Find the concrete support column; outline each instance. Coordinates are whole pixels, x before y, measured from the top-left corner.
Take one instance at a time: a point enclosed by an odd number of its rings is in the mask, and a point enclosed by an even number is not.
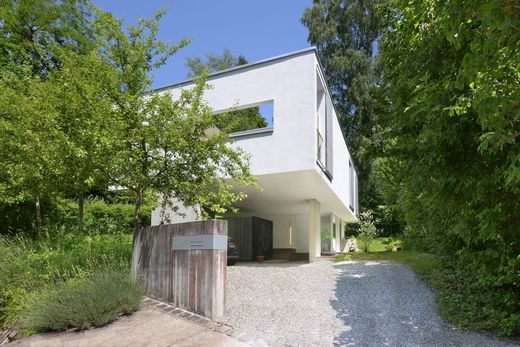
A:
[[[315,258],[320,256],[321,252],[321,239],[320,235],[321,225],[321,205],[319,201],[315,199],[308,200],[309,218],[309,224],[308,222],[309,230],[309,261],[313,262],[317,259]]]
[[[336,227],[337,228],[336,233],[337,239],[336,237],[337,246],[338,250],[336,251],[341,252],[341,240],[343,232],[342,231],[342,225],[343,223],[341,219],[337,218]]]

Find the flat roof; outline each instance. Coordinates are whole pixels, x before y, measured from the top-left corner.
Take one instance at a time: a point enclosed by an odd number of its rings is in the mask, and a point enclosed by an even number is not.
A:
[[[226,69],[208,74],[208,79],[212,77],[243,69],[258,65],[299,55],[304,54],[310,52],[314,52],[317,57],[317,51],[315,47],[310,47],[300,50],[291,52],[273,57],[258,61],[237,66]],[[146,93],[158,92],[183,85],[192,83],[194,79],[187,79],[182,81],[151,89]]]

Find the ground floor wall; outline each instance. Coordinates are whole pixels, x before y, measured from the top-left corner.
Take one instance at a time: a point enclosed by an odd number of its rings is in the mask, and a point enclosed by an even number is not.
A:
[[[295,249],[297,253],[309,253],[309,245],[311,240],[313,240],[315,249],[315,256],[319,256],[319,252],[342,252],[344,247],[344,234],[345,222],[335,215],[331,213],[321,213],[316,207],[310,203],[309,207],[314,206],[318,217],[313,223],[311,227],[309,220],[312,215],[310,209],[308,214],[274,215],[268,215],[252,212],[243,212],[233,215],[228,215],[227,217],[248,217],[255,216],[273,221],[273,248],[278,249]],[[169,209],[163,210],[159,207],[152,212],[152,225],[186,222],[200,220],[200,210],[191,208],[187,208],[177,202],[178,209],[177,213]],[[316,236],[308,234],[311,229],[316,231]],[[164,216],[169,217],[167,221],[163,220]]]
[[[309,238],[308,215],[286,215],[282,216],[266,216],[262,217],[273,221],[273,248],[287,248],[296,249],[296,252],[301,253],[307,253],[309,248]]]
[[[272,216],[267,215],[258,217],[273,220],[273,248],[287,248],[294,249],[299,253],[309,253],[309,216],[301,214],[293,215]],[[343,231],[345,224],[341,219],[333,214],[326,214],[321,214],[320,223],[320,229],[321,251],[326,252],[341,252],[341,241],[344,236]]]

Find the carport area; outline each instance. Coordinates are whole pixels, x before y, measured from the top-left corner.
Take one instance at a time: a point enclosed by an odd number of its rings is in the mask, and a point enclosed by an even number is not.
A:
[[[247,194],[247,199],[237,202],[236,206],[239,210],[238,214],[229,213],[223,217],[229,220],[236,219],[257,218],[272,222],[271,232],[272,236],[271,246],[274,259],[289,259],[299,260],[308,259],[311,263],[323,253],[329,253],[340,252],[342,235],[346,224],[358,222],[354,212],[340,198],[331,187],[329,182],[321,176],[319,172],[315,170],[300,171],[261,175],[257,176],[260,188],[235,186],[235,192],[242,192]],[[239,235],[245,232],[236,230],[236,223],[229,222],[229,233],[241,250],[241,259],[254,259],[258,246],[251,248],[249,238],[248,251],[244,251],[245,247]]]

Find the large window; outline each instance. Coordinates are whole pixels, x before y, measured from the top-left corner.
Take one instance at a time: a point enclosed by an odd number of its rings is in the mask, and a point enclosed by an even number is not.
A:
[[[216,127],[228,133],[232,133],[256,129],[269,129],[273,127],[274,119],[274,106],[273,101],[269,101],[252,106],[242,108],[238,107],[235,107],[227,111],[218,113]]]
[[[352,212],[353,211],[356,215],[357,213],[357,179],[355,170],[353,165],[351,161],[349,161],[349,206]]]
[[[326,89],[322,78],[319,72],[317,70],[317,83],[316,106],[317,151],[317,160],[323,171],[330,180],[332,180],[333,165],[332,154],[333,147],[332,144],[332,129],[334,116],[332,103]]]
[[[323,137],[318,128],[317,135],[317,159],[324,168],[325,164],[326,158],[325,151],[325,145]]]

